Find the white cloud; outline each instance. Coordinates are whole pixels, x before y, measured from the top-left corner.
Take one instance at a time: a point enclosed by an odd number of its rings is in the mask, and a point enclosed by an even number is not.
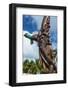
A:
[[[39,31],[41,29],[42,19],[43,21],[43,16],[32,16],[37,23],[38,29]]]
[[[25,31],[23,31],[23,54],[24,58],[25,58],[38,59],[39,57],[39,50],[37,44],[37,42],[33,41],[33,44],[31,44],[29,39],[24,36],[25,33],[29,33],[30,34],[29,32]]]

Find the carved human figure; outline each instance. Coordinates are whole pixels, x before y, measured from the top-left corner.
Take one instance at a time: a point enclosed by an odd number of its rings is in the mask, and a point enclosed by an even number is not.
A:
[[[44,67],[44,68],[47,67],[48,68],[50,72],[54,72],[52,71],[57,72],[57,70],[55,64],[53,62],[54,58],[53,55],[53,51],[52,46],[50,40],[50,16],[44,16],[42,23],[41,28],[38,33],[39,34],[35,34],[30,37],[31,41],[31,45],[33,43],[33,39],[34,40],[38,43],[39,51],[40,60]],[[23,35],[28,38],[29,38],[27,34]]]

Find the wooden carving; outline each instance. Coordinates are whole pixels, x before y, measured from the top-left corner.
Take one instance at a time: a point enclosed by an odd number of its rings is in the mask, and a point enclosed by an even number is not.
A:
[[[55,60],[57,52],[54,50],[53,51],[52,45],[50,41],[50,16],[44,16],[43,19],[42,23],[41,28],[38,33],[39,34],[35,34],[31,36],[26,33],[27,34],[23,35],[31,40],[31,44],[34,42],[32,41],[36,41],[38,44],[39,50],[39,54],[40,58],[39,59],[41,60],[39,60],[42,65],[43,65],[44,69],[47,69],[47,73],[50,73],[57,72],[57,68],[55,64]]]

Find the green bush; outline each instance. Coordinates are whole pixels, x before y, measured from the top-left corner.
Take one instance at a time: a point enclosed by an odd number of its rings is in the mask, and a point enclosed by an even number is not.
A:
[[[36,74],[40,74],[38,73],[42,74],[40,73],[46,73],[46,71],[41,64],[41,62],[40,64],[38,59],[34,61],[32,60],[25,60],[23,63],[23,73]]]

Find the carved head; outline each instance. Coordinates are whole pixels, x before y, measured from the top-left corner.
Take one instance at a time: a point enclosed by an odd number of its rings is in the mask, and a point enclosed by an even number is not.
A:
[[[42,23],[43,23],[43,29],[45,32],[49,32],[50,24],[50,18],[51,17],[47,16],[42,19],[44,19]]]

